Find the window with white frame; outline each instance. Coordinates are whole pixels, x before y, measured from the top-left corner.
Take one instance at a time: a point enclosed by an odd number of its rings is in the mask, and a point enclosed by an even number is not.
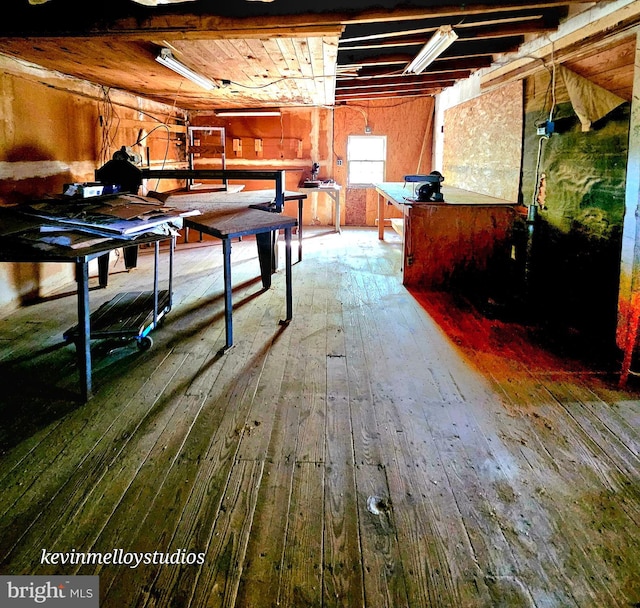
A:
[[[369,186],[374,183],[385,181],[386,145],[386,136],[363,135],[363,136],[349,135],[347,145],[348,172],[347,179],[349,186]]]

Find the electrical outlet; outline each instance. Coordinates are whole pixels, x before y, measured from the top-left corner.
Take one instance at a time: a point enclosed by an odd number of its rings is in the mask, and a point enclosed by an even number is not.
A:
[[[342,166],[343,162],[344,161],[340,158],[338,158],[337,161],[336,160],[338,166]]]
[[[537,135],[542,136],[550,136],[554,133],[555,129],[555,123],[552,121],[547,121],[543,123],[538,125],[537,126],[536,131]]]

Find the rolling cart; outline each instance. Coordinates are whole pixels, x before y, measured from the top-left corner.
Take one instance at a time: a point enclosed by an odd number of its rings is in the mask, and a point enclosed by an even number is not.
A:
[[[136,340],[139,350],[148,350],[154,345],[150,334],[172,308],[172,288],[174,253],[176,237],[171,235],[170,240],[168,288],[164,290],[159,289],[159,240],[154,241],[154,274],[153,291],[136,291],[119,293],[90,315],[90,340],[108,339],[125,342]],[[79,327],[77,324],[62,335],[68,343],[77,342],[80,334]]]

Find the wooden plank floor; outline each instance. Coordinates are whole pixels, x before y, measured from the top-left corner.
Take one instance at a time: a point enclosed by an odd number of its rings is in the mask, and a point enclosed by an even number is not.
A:
[[[77,379],[74,347],[61,345],[61,334],[75,323],[75,297],[67,295],[21,309],[0,318],[0,372],[4,380],[0,402],[0,561],[2,574],[99,574],[102,607],[320,607],[619,607],[640,606],[640,392],[637,385],[619,391],[609,369],[589,366],[543,347],[523,324],[487,319],[463,301],[442,293],[410,293],[402,287],[399,274],[400,242],[393,232],[381,243],[375,230],[346,228],[341,235],[308,229],[302,262],[294,265],[294,319],[287,328],[278,324],[285,311],[284,271],[277,272],[271,290],[262,293],[254,240],[233,243],[235,348],[219,356],[224,341],[221,248],[218,242],[180,244],[177,251],[174,307],[156,331],[152,349],[140,352],[134,344],[94,343],[96,396],[84,406],[74,401]],[[152,256],[142,250],[138,269],[124,273],[120,259],[114,265],[107,289],[91,291],[92,309],[122,290],[149,289]],[[80,564],[81,556],[127,555],[159,553],[181,563],[203,553],[202,563]],[[63,566],[43,563],[43,552],[60,552],[70,561]]]

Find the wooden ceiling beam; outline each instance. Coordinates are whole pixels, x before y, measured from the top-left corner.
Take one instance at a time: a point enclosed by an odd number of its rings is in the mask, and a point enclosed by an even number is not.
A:
[[[543,34],[556,30],[557,24],[550,24],[543,18],[519,24],[503,24],[492,26],[483,26],[468,29],[456,28],[460,42],[467,40],[488,40],[498,38],[520,36],[530,34]]]
[[[357,95],[336,95],[335,99],[336,103],[341,103],[352,101],[363,101],[389,98],[406,97],[433,96],[439,93],[444,89],[440,88],[435,88],[431,90],[419,91],[399,91],[372,93]]]
[[[438,82],[424,84],[416,83],[397,83],[396,85],[373,89],[367,87],[343,89],[338,87],[336,90],[336,96],[355,96],[370,95],[407,91],[416,92],[431,91],[435,89],[451,86],[455,81],[451,79],[449,80],[442,80]]]
[[[339,67],[342,69],[356,69],[365,68],[373,66],[386,65],[406,65],[412,60],[414,56],[409,54],[398,54],[392,55],[390,54],[364,58],[361,60],[356,60],[344,62],[339,62]]]
[[[402,75],[403,70],[397,70],[391,71],[378,68],[364,68],[359,70],[357,74],[338,74],[337,82],[339,82],[341,78],[380,78],[397,77]],[[479,66],[467,67],[465,63],[463,63],[456,68],[452,66],[447,70],[430,71],[429,73],[446,73],[459,75],[464,74],[461,78],[465,78],[471,75],[471,73]],[[483,62],[479,67],[486,67],[487,62]]]
[[[446,59],[438,59],[431,64],[428,69],[429,74],[451,72],[461,70],[474,70],[488,67],[491,63],[491,57],[470,57],[450,60]],[[349,69],[358,72],[358,75],[363,77],[377,75],[381,75],[382,72],[375,73],[376,68],[386,64],[373,61],[366,64],[356,64],[352,66],[339,66],[341,70],[345,70]],[[407,65],[411,58],[407,61],[385,65]],[[400,75],[403,70],[396,70],[394,75]]]
[[[171,41],[244,40],[259,40],[273,38],[306,38],[339,37],[345,28],[339,25],[328,25],[321,27],[282,27],[249,31],[241,29],[213,31],[189,31],[165,30],[131,31],[95,30],[72,34],[66,33],[55,33],[49,32],[45,35],[6,35],[2,33],[2,29],[0,25],[0,41],[12,44],[28,41],[36,45],[40,40],[45,42],[59,40],[63,38],[85,38],[97,41],[104,41],[117,40],[121,42],[138,42],[148,40],[151,36]]]
[[[444,80],[455,80],[466,77],[470,74],[470,71],[460,71],[456,73],[448,73],[444,75],[436,74],[421,75],[413,77],[409,76],[385,78],[354,78],[346,80],[338,80],[336,86],[340,91],[344,91],[352,89],[372,89],[402,85],[402,86],[411,84],[420,85],[440,83]]]

